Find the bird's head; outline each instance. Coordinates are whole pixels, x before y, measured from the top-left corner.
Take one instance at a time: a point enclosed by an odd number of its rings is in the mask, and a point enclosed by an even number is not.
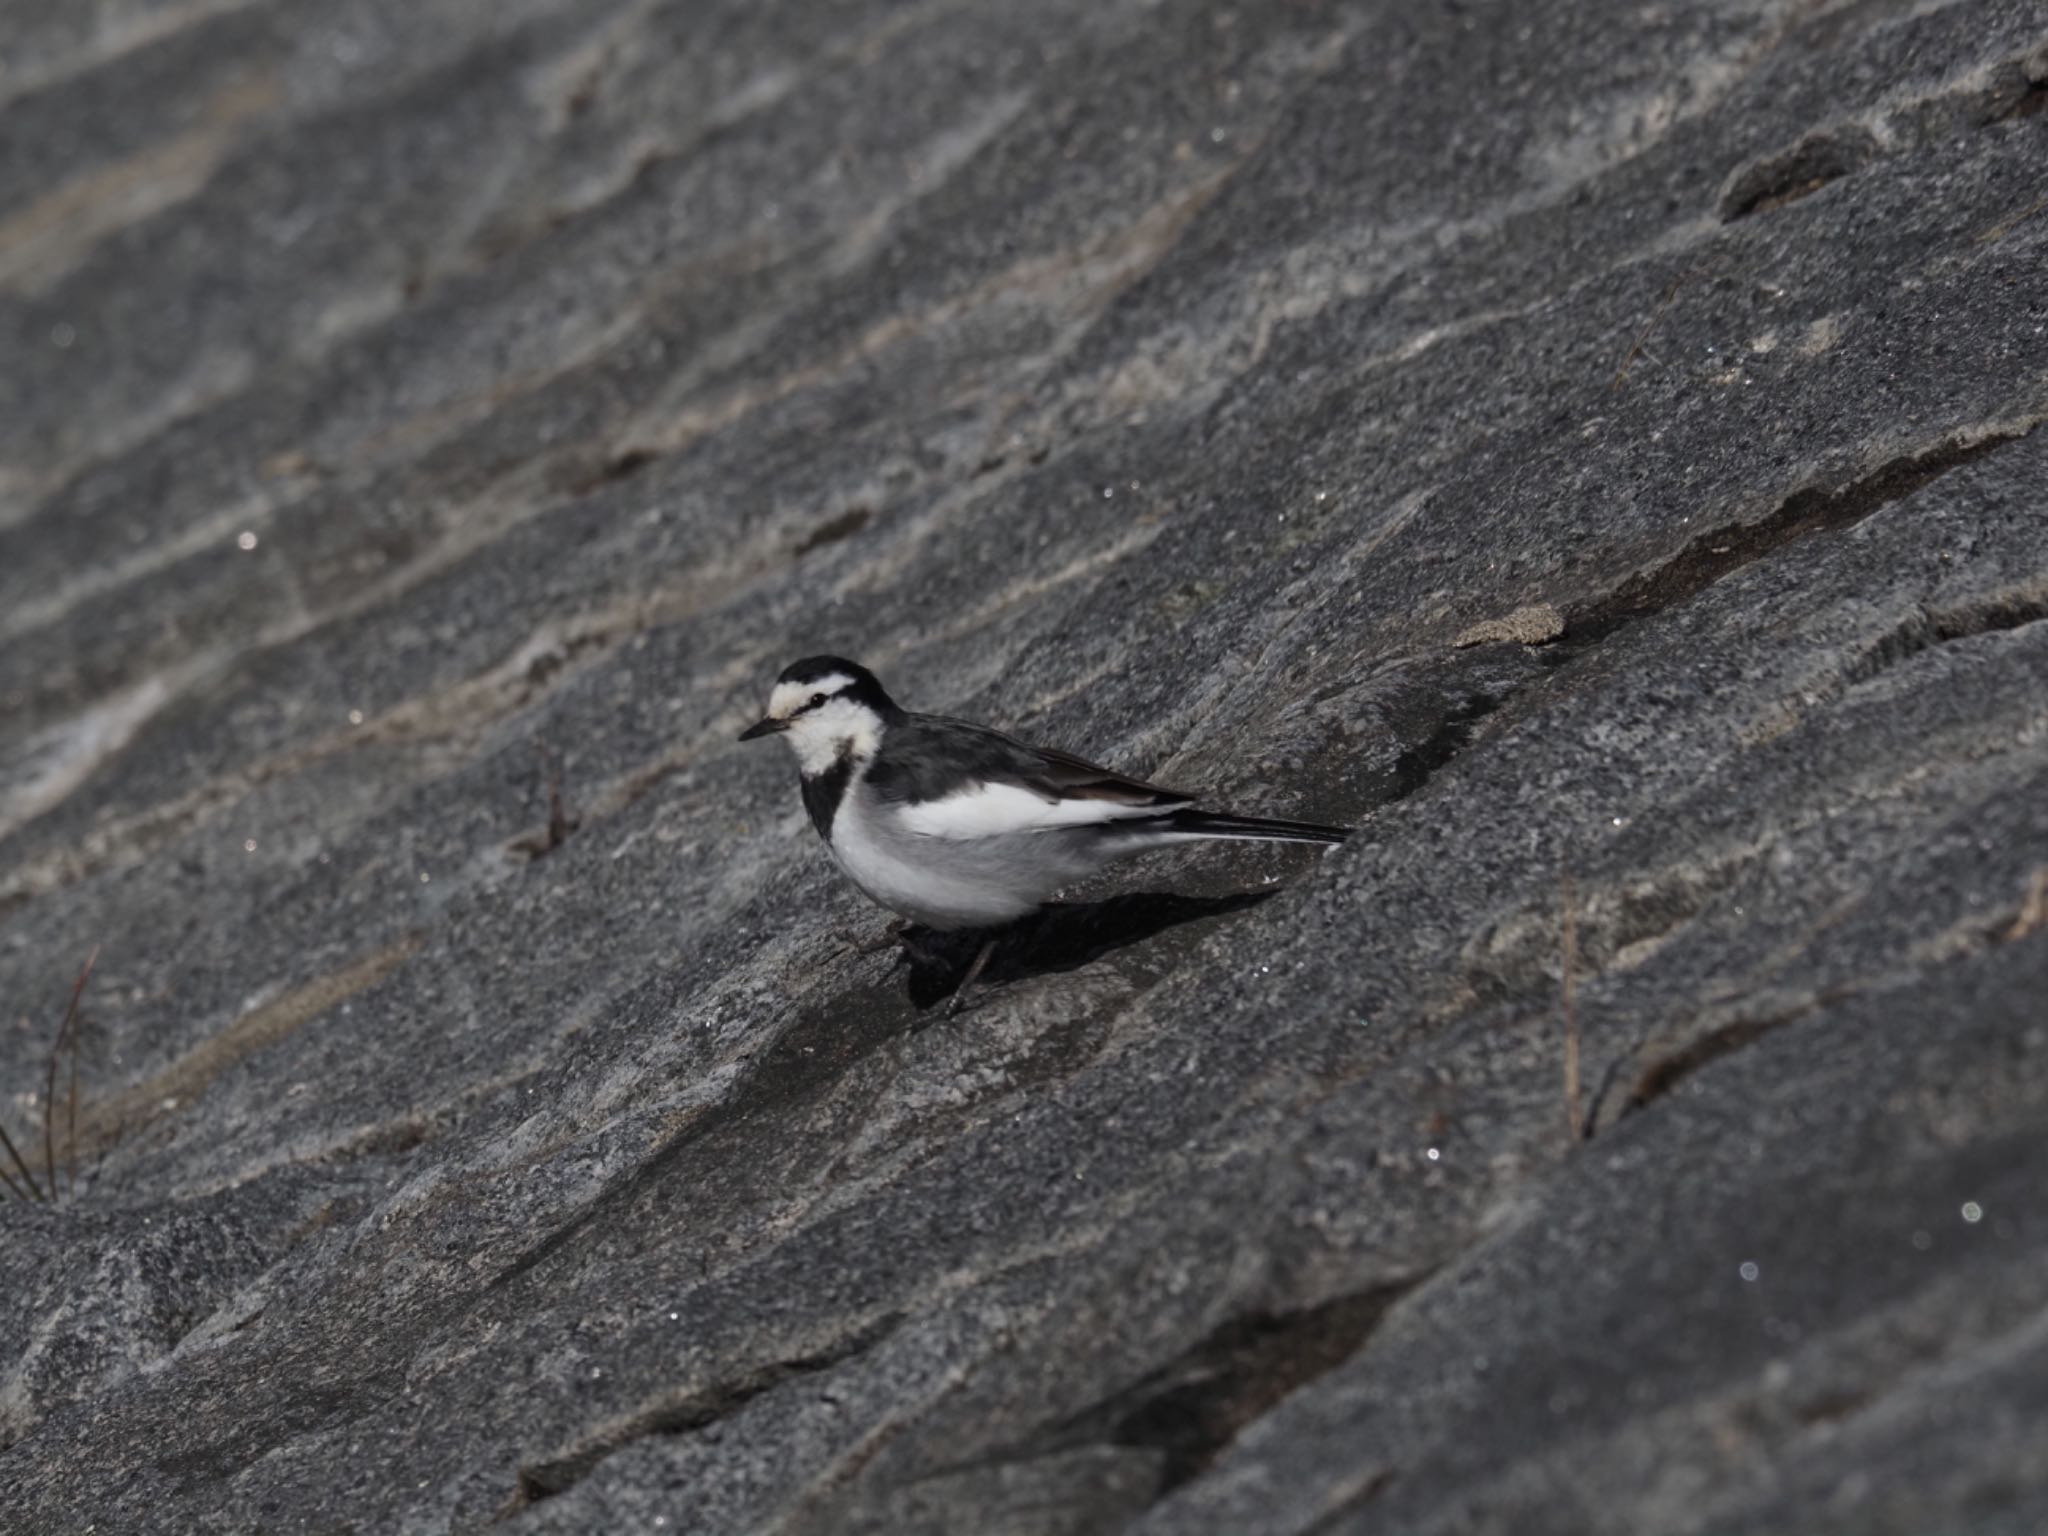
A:
[[[771,734],[783,734],[805,773],[823,772],[843,756],[866,757],[875,751],[888,718],[899,712],[877,679],[865,668],[840,657],[809,657],[784,668],[772,690],[764,717],[740,735],[742,742]]]

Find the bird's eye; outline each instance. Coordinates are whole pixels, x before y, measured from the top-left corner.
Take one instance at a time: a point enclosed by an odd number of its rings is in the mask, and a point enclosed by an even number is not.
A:
[[[805,708],[814,709],[823,705],[826,701],[827,696],[821,692],[813,695]]]

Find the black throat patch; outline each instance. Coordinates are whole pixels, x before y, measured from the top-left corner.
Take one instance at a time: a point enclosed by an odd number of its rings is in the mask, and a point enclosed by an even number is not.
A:
[[[833,765],[814,775],[800,775],[801,794],[805,806],[820,836],[829,842],[834,819],[849,784],[853,767],[852,743],[843,743]]]

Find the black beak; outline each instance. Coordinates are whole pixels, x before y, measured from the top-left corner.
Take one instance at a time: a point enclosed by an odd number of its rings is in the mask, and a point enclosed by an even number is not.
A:
[[[745,741],[782,731],[787,729],[788,722],[771,718],[763,718],[741,733],[737,740]]]

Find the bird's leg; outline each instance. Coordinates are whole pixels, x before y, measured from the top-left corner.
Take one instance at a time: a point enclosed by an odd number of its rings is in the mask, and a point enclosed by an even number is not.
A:
[[[979,976],[997,946],[997,939],[992,936],[984,941],[962,980],[955,989],[948,1005],[948,1016],[957,1015],[963,1009],[968,991]]]

